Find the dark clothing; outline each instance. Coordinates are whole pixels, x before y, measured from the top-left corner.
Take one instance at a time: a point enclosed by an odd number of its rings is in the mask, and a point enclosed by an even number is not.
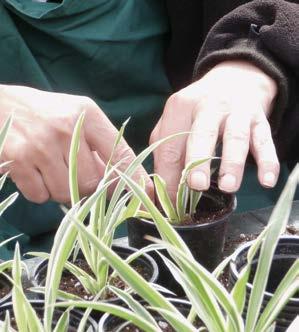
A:
[[[270,120],[278,153],[281,159],[297,160],[299,153],[299,149],[296,141],[299,123],[298,79],[299,73],[299,1],[265,0],[250,1],[226,0],[213,1],[207,0],[200,1],[196,0],[167,0],[168,11],[170,19],[171,31],[170,43],[166,55],[167,72],[173,86],[176,90],[190,83],[193,71],[193,79],[198,79],[216,64],[222,61],[230,59],[245,59],[251,61],[276,80],[279,90],[275,107]],[[201,46],[209,29],[210,31],[202,47]],[[198,57],[198,51],[201,47],[201,51]]]

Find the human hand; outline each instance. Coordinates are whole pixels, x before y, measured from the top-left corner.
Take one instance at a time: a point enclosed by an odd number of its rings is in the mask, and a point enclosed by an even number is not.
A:
[[[13,113],[13,121],[1,157],[2,161],[13,161],[8,167],[11,179],[15,182],[18,188],[28,200],[39,203],[52,199],[56,201],[66,203],[70,201],[70,196],[68,180],[68,161],[71,139],[75,124],[80,114],[85,110],[85,119],[82,127],[78,157],[78,181],[80,193],[83,197],[94,191],[100,179],[104,175],[105,165],[110,157],[116,136],[118,132],[100,108],[90,98],[64,94],[47,92],[25,87],[0,85],[0,125],[7,119],[9,115]],[[123,139],[118,146],[114,154],[113,163],[125,158],[120,167],[124,171],[135,156],[132,150]],[[148,192],[152,192],[152,182],[143,168],[139,167],[134,176],[137,180],[141,175],[145,178]],[[7,171],[1,168],[1,172]]]
[[[198,81],[172,95],[167,102],[162,115],[151,135],[150,143],[178,132],[191,131],[191,134],[173,139],[161,145],[154,153],[154,162],[155,172],[159,174],[165,179],[171,199],[174,201],[182,170],[186,164],[200,158],[212,156],[218,139],[222,139],[223,146],[218,185],[221,190],[228,192],[234,192],[239,189],[243,175],[245,162],[250,148],[258,167],[258,177],[261,184],[266,187],[273,187],[276,183],[279,172],[279,164],[267,119],[277,92],[276,82],[251,63],[243,61],[226,61],[217,65]],[[197,167],[191,172],[188,180],[190,187],[196,190],[208,190],[210,183],[210,163],[208,162]]]

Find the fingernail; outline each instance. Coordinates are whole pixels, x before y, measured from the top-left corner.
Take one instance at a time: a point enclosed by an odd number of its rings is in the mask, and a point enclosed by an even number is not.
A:
[[[225,174],[225,175],[221,177],[219,184],[219,188],[222,190],[226,191],[231,192],[235,191],[237,189],[236,184],[237,186],[237,180],[235,176],[231,174]]]
[[[208,180],[206,174],[200,171],[195,171],[191,173],[190,182],[190,187],[196,190],[203,190],[208,188]]]
[[[276,182],[276,177],[274,173],[272,172],[268,172],[264,174],[263,179],[263,185],[267,186],[268,187],[274,187],[274,186]]]

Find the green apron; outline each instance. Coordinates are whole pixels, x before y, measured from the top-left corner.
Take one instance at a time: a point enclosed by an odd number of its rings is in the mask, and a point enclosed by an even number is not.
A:
[[[30,0],[0,0],[0,52],[1,56],[0,69],[0,82],[4,84],[15,84],[29,86],[49,91],[55,91],[88,96],[94,99],[107,114],[115,126],[119,127],[127,118],[131,117],[125,136],[130,145],[138,151],[147,145],[150,133],[161,113],[166,99],[171,92],[170,85],[164,71],[163,58],[168,25],[163,0],[65,0],[61,3],[42,3]],[[43,244],[42,250],[48,247],[47,241],[41,241],[41,235],[56,228],[63,215],[58,205],[52,202],[40,206],[26,201],[22,195],[17,201],[3,216],[4,221],[0,225],[0,240],[21,232],[26,233],[22,238],[24,251],[32,248],[32,243],[38,238],[38,245]],[[1,200],[16,189],[9,181],[1,194]],[[1,257],[7,258],[8,254],[6,251]],[[13,248],[12,243],[8,249]],[[45,239],[50,238],[46,234]]]
[[[131,118],[126,134],[127,141],[138,151],[146,145],[151,131],[163,108],[165,100],[171,91],[163,66],[163,51],[168,28],[163,0],[64,0],[61,4],[53,3],[41,3],[30,0],[0,0],[0,83],[25,85],[41,89],[89,96],[95,100],[108,115],[113,123],[118,126],[129,117]],[[0,223],[0,241],[16,234],[25,233],[20,239],[23,251],[32,250],[49,250],[52,237],[47,232],[54,232],[63,216],[59,206],[53,202],[39,205],[28,202],[21,194],[16,203],[6,211]],[[248,166],[241,190],[238,194],[238,211],[273,205],[277,199],[288,172],[285,168],[279,186],[273,191],[261,189],[256,180],[256,171],[252,166]],[[14,247],[13,242],[0,250],[0,258],[9,259]],[[0,195],[0,200],[17,189],[9,181]]]

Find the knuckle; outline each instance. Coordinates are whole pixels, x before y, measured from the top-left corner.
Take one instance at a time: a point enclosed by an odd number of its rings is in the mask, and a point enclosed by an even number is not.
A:
[[[125,145],[121,145],[123,146],[119,146],[114,152],[113,159],[114,162],[123,161],[123,164],[129,164],[134,158],[134,153],[132,149],[129,146]]]
[[[157,130],[158,132],[157,125],[151,133],[149,141],[149,144],[151,144],[155,143],[158,139],[158,135]]]
[[[200,139],[200,140],[205,139],[205,140],[208,139],[208,140],[213,139],[219,135],[218,130],[218,128],[210,128],[206,127],[199,131],[197,131],[193,133],[190,135],[190,138],[196,145],[196,141]]]
[[[277,158],[275,158],[272,160],[261,158],[259,161],[259,165],[261,165],[264,169],[271,170],[278,174],[280,170],[280,164]]]
[[[250,133],[244,130],[243,131],[241,130],[236,131],[232,130],[227,130],[224,135],[224,139],[227,141],[233,141],[248,142],[250,138]]]
[[[45,191],[39,190],[35,190],[34,192],[20,189],[25,198],[37,204],[42,204],[48,201],[50,197],[49,195],[50,194]],[[18,187],[18,184],[17,185]]]
[[[32,161],[34,156],[32,145],[28,142],[23,142],[21,143],[16,145],[13,154],[11,155],[14,163],[14,165],[19,164],[20,166],[24,163],[28,161]]]
[[[161,148],[158,155],[159,161],[160,162],[164,164],[179,165],[181,165],[183,161],[183,157],[181,153],[177,148],[176,146],[170,144],[166,147]]]
[[[168,99],[166,103],[167,105],[171,107],[172,106],[176,105],[176,104],[181,102],[181,96],[178,92],[173,94],[168,98]]]
[[[241,159],[223,159],[222,163],[221,168],[226,170],[234,170],[239,169],[243,167],[245,163],[245,160]]]
[[[83,196],[88,195],[95,191],[97,187],[98,183],[100,179],[98,176],[97,178],[93,178],[87,181],[83,181],[85,182],[80,185],[80,191]]]
[[[87,96],[80,96],[80,100],[79,103],[80,107],[79,108],[81,114],[84,111],[88,112],[93,109],[98,108],[98,107],[94,100],[91,98]]]
[[[57,202],[62,203],[66,203],[70,201],[70,195],[68,193],[56,192],[55,193],[51,193],[51,199]]]
[[[38,204],[42,204],[48,201],[50,197],[49,198],[49,194],[43,193],[45,194],[38,193],[40,194],[35,195],[32,199],[33,202]]]
[[[165,110],[167,110],[167,112],[171,112],[176,109],[180,109],[185,106],[186,106],[186,104],[190,102],[190,98],[183,93],[179,91],[171,95],[167,100]]]
[[[51,119],[51,120],[44,129],[39,135],[39,139],[37,141],[39,140],[42,144],[46,143],[47,144],[63,140],[67,139],[69,140],[72,135],[75,126],[76,120],[79,117],[75,116],[74,116],[73,112],[71,112],[67,114],[63,114],[56,118]]]
[[[150,145],[156,142],[157,141],[156,136],[157,135],[153,132],[152,132],[149,139],[149,143]]]
[[[268,136],[262,136],[264,137],[259,137],[254,140],[254,146],[257,151],[261,151],[265,149],[268,149],[269,146],[272,146],[272,138],[271,138]]]

